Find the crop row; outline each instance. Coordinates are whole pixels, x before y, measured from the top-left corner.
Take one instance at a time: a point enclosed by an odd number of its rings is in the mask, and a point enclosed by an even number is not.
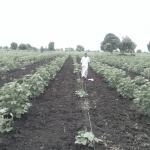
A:
[[[149,56],[145,57],[138,56],[134,57],[128,56],[119,56],[115,54],[116,55],[111,55],[107,53],[103,53],[105,54],[97,55],[94,57],[98,58],[96,59],[104,63],[110,64],[125,70],[139,74],[149,79],[150,77],[150,61]]]
[[[11,57],[7,57],[7,59],[5,56],[1,62],[0,67],[0,74],[6,73],[8,71],[13,70],[19,68],[21,68],[28,65],[32,64],[36,62],[39,62],[45,59],[47,59],[55,56],[59,54],[57,53],[37,53],[36,55],[36,52],[33,56],[32,52],[30,56],[30,52],[28,52],[28,55],[23,57],[24,58],[17,56],[18,59],[17,60],[15,59],[11,59]]]
[[[103,56],[101,55],[90,54],[91,64],[90,62],[90,67],[93,68],[94,71],[105,79],[109,84],[109,86],[115,88],[121,96],[127,99],[133,99],[134,103],[143,111],[148,114],[150,114],[150,92],[149,94],[150,88],[150,81],[141,76],[137,76],[133,81],[130,76],[126,77],[126,72],[121,69],[119,69],[115,67],[111,67],[106,64],[103,63],[100,58]],[[81,59],[82,54],[78,54],[78,55]]]
[[[95,143],[97,142],[97,143],[101,141],[102,142],[104,142],[100,139],[96,138],[93,132],[91,131],[89,131],[88,133],[87,128],[88,127],[84,126],[83,125],[84,129],[83,131],[78,131],[77,137],[76,135],[75,138],[76,139],[75,144],[89,145],[87,146],[89,147],[95,147]],[[78,76],[77,82],[81,85],[82,88],[76,91],[76,95],[81,98],[85,98],[83,106],[83,109],[86,111],[87,115],[91,115],[89,113],[89,108],[90,108],[88,100],[87,101],[86,97],[88,94],[84,91],[83,84],[84,82],[79,76],[81,70],[80,69],[80,64],[77,63],[76,59],[76,55],[72,55],[73,62],[74,68],[74,74],[75,72]]]
[[[68,57],[68,55],[67,54],[62,57],[63,58],[58,58],[54,61],[51,62],[50,65],[46,65],[45,67],[41,67],[37,69],[37,70],[34,74],[30,75],[26,75],[23,79],[23,83],[21,84],[20,84],[16,82],[11,82],[4,85],[0,90],[0,132],[4,132],[6,131],[8,132],[13,129],[11,126],[12,122],[14,117],[19,118],[21,117],[21,115],[27,112],[30,106],[32,106],[31,101],[30,103],[30,98],[33,98],[40,95],[40,94],[44,92],[44,88],[48,85],[50,79],[54,78],[58,70],[60,70],[64,63]]]
[[[90,65],[96,73],[104,77],[107,82],[110,84],[108,85],[116,89],[124,98],[129,99],[133,99],[134,103],[136,103],[139,108],[146,113],[150,114],[150,92],[149,94],[150,88],[150,82],[146,81],[148,80],[142,80],[144,79],[140,77],[136,77],[133,81],[129,76],[125,78],[126,72],[121,69],[115,68],[116,67],[111,67],[106,64],[101,63],[103,62],[98,62],[98,60],[93,57],[91,57],[92,59],[92,61]],[[143,85],[139,86],[135,84],[138,83],[136,82],[143,83]]]

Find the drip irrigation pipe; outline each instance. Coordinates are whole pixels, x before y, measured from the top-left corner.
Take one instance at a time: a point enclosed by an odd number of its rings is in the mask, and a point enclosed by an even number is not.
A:
[[[0,145],[6,136],[8,134],[6,133],[4,137],[0,140]]]
[[[90,114],[88,110],[88,115],[90,127],[92,133],[93,133],[91,119],[90,118]],[[95,147],[95,143],[93,139],[93,143],[92,141],[94,150],[96,150]],[[81,81],[81,86],[82,90],[84,90],[83,87],[83,83]],[[86,81],[85,83],[85,88],[87,94],[86,85]],[[81,80],[79,73],[78,74],[79,79],[80,77],[80,82]],[[84,94],[85,103],[86,102],[86,98]],[[87,82],[87,79],[86,80]]]

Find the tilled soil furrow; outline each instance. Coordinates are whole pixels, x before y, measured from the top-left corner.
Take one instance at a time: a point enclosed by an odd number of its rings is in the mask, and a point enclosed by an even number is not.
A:
[[[76,86],[77,82],[76,83],[77,75],[73,73],[73,60],[69,57],[62,68],[57,74],[55,78],[49,84],[44,93],[32,101],[33,105],[29,110],[28,114],[23,115],[21,119],[16,119],[14,124],[14,128],[7,136],[0,146],[0,150],[69,150],[90,150],[85,148],[85,146],[77,146],[74,144],[75,140],[75,135],[76,137],[78,131],[82,129],[83,125],[85,125],[85,115],[82,108],[79,104],[81,104],[81,100],[75,95]]]
[[[43,66],[50,63],[50,62],[54,60],[59,56],[54,56],[56,57],[49,58],[45,60],[40,61],[42,62],[37,62],[33,64],[26,66],[24,68],[11,71],[10,71],[3,75],[0,75],[0,88],[6,83],[12,82],[14,79],[18,79],[17,80],[21,78],[23,78],[23,76],[30,74],[34,74],[36,72],[36,68],[40,68],[38,67]]]
[[[90,110],[91,118],[93,126],[93,131],[97,137],[102,138],[104,141],[105,148],[108,150],[118,149],[119,150],[146,150],[150,149],[150,117],[149,117],[140,111],[135,105],[132,100],[127,100],[120,97],[116,90],[109,87],[107,82],[90,68],[89,70],[89,74],[88,78],[93,78],[95,82],[89,81],[87,81],[87,92],[89,95],[89,100],[91,108]]]

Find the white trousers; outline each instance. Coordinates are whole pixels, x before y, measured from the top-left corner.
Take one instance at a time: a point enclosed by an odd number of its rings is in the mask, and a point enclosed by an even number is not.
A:
[[[82,66],[81,76],[87,78],[88,70],[88,66]]]

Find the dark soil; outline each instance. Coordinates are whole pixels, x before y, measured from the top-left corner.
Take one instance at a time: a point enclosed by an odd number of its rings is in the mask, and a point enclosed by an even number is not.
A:
[[[86,84],[87,89],[87,93],[89,94],[88,100],[91,106],[90,113],[93,127],[93,131],[97,137],[99,137],[104,140],[104,144],[106,149],[109,150],[150,150],[150,117],[149,117],[140,111],[133,102],[132,100],[128,100],[121,98],[117,92],[113,89],[109,87],[107,82],[90,68],[89,70],[88,79],[93,78],[95,82],[89,81],[87,81],[85,85],[84,84],[84,88]],[[79,59],[78,57],[78,61],[79,63]]]
[[[73,67],[71,58],[69,57],[62,68],[57,74],[54,80],[49,81],[49,86],[45,88],[45,92],[36,99],[32,100],[33,106],[29,110],[27,114],[23,115],[21,119],[16,119],[14,125],[14,130],[7,134],[7,135],[0,145],[0,150],[93,150],[85,146],[75,145],[75,137],[80,129],[81,130],[84,125],[88,127],[88,130],[90,130],[88,121],[87,112],[82,108],[84,100],[79,98],[75,95],[75,92],[79,87],[76,80],[78,75],[73,74]],[[88,80],[84,82],[84,87],[86,87],[88,95],[87,99],[90,104],[90,114],[92,123],[93,131],[96,137],[103,139],[105,141],[102,143],[100,142],[95,144],[97,150],[150,150],[150,118],[139,111],[139,109],[134,105],[132,101],[120,98],[118,93],[114,89],[110,88],[106,82],[90,68],[88,78],[92,78],[95,80],[93,82]],[[1,135],[2,138],[5,134]]]
[[[39,66],[43,66],[50,63],[50,61],[51,61],[55,60],[57,56],[43,60],[39,62],[34,63],[30,65],[23,67],[26,69],[18,69],[10,71],[3,75],[0,75],[0,88],[6,83],[11,82],[15,79],[19,79],[28,74],[34,74],[36,72],[36,68],[41,67]],[[5,77],[5,79],[1,79],[4,77]]]

